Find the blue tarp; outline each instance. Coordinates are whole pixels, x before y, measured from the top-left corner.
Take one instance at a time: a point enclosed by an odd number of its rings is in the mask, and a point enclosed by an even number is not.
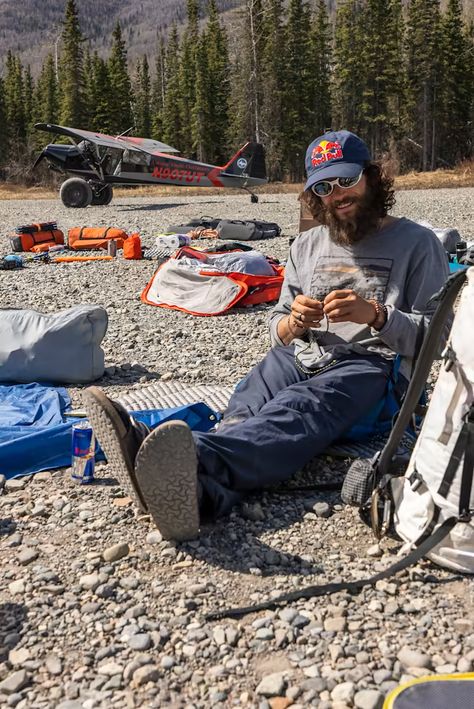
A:
[[[71,426],[80,419],[64,416],[70,405],[70,399],[65,388],[32,383],[7,386],[0,385],[0,473],[10,478],[56,468],[69,467],[71,463]],[[203,431],[210,430],[220,416],[204,403],[199,402],[172,409],[152,410],[133,412],[133,416],[153,428],[160,423],[173,419],[185,420],[192,430]],[[98,447],[96,451],[96,460],[106,460],[102,450]]]

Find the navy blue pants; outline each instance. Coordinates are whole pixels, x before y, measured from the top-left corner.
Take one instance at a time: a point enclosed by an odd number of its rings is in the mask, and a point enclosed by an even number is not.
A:
[[[350,354],[320,373],[310,376],[301,373],[295,366],[293,345],[272,348],[265,357],[239,384],[230,401],[224,416],[224,422],[216,431],[194,434],[199,463],[198,476],[201,486],[201,513],[206,518],[211,519],[226,513],[247,493],[288,479],[310,460],[323,452],[332,443],[337,440],[377,404],[383,396],[393,363],[376,354]]]

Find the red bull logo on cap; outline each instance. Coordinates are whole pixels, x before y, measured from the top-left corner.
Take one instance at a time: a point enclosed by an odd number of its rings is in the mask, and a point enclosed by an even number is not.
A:
[[[343,155],[342,148],[339,142],[335,142],[324,140],[314,147],[311,156],[311,162],[313,167],[316,167],[326,162],[337,159],[342,159]]]

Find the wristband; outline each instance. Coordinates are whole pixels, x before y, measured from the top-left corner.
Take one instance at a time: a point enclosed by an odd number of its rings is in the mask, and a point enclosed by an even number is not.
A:
[[[292,327],[291,324],[291,314],[287,316],[287,323],[288,329],[290,333],[293,337],[298,337],[304,333],[307,329],[304,325],[303,328],[302,332],[295,332]]]
[[[387,308],[385,305],[374,299],[370,299],[369,302],[374,306],[375,310],[375,316],[372,321],[367,323],[369,327],[379,330],[385,325],[387,319],[388,313]]]

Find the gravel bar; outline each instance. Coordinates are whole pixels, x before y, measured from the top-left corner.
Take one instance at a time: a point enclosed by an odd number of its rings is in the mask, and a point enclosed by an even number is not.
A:
[[[206,613],[229,606],[251,604],[306,585],[366,577],[392,563],[401,545],[395,538],[377,543],[354,509],[343,506],[338,492],[329,490],[288,494],[278,490],[255,495],[226,518],[204,528],[198,541],[181,544],[165,543],[147,517],[138,517],[106,464],[98,465],[96,484],[82,487],[71,482],[69,471],[51,471],[7,482],[0,464],[0,706],[22,709],[201,708],[304,709],[380,708],[387,693],[401,682],[428,674],[472,671],[474,663],[474,586],[469,578],[456,575],[424,561],[403,574],[353,595],[344,592],[323,598],[301,600],[278,610],[251,614],[239,620],[205,621]],[[103,304],[110,317],[104,344],[107,371],[98,384],[112,395],[122,395],[156,380],[234,386],[265,353],[270,345],[265,323],[270,305],[236,309],[224,316],[201,318],[140,303],[140,293],[158,266],[156,260],[128,261],[118,258],[111,262],[52,264],[29,263],[23,270],[0,272],[1,307],[24,307],[50,312],[81,303]],[[283,236],[253,244],[260,250],[283,261],[287,258],[289,238],[296,234],[300,210],[295,193],[262,195],[256,205],[245,195],[209,196],[202,193],[153,198],[120,197],[105,208],[65,209],[58,200],[1,201],[2,256],[10,251],[7,236],[19,224],[55,220],[63,231],[75,226],[117,226],[130,233],[138,231],[146,247],[169,225],[205,215],[235,219],[253,218],[279,222]],[[474,188],[402,191],[393,212],[440,227],[456,227],[467,241],[474,239]],[[340,479],[349,461],[321,456],[316,471],[323,479]],[[74,405],[81,406],[81,387],[69,389]]]

